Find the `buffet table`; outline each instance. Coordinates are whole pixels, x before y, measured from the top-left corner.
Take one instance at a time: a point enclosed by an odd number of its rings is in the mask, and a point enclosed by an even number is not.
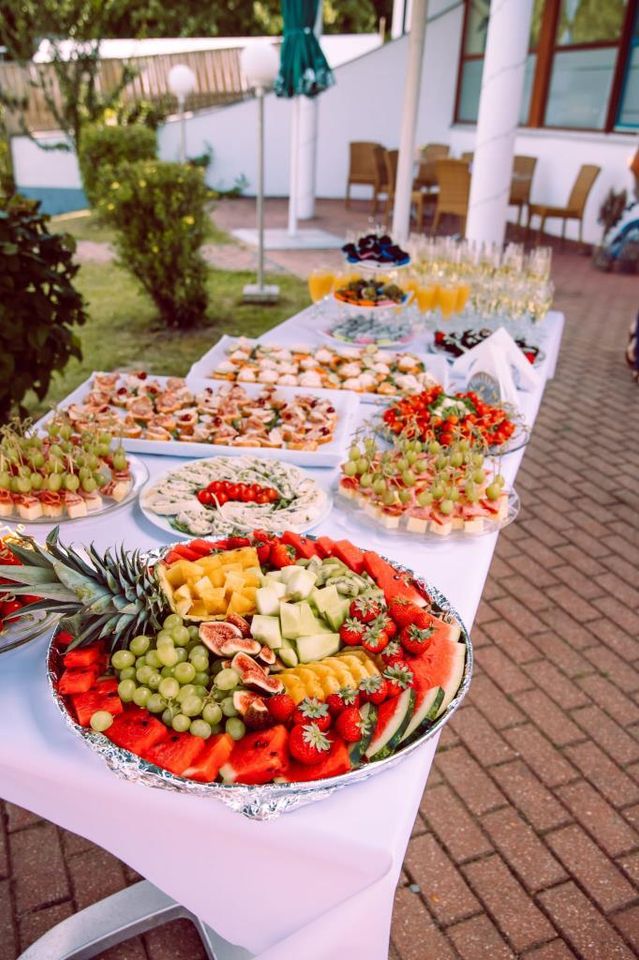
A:
[[[3,797],[99,844],[130,865],[229,943],[209,939],[209,956],[269,960],[322,960],[343,955],[370,960],[386,960],[394,893],[412,827],[437,745],[432,739],[391,770],[268,822],[251,822],[217,802],[161,791],[120,780],[68,729],[50,697],[46,677],[46,637],[2,656],[0,675],[0,792]],[[316,532],[366,545],[410,567],[440,588],[470,628],[478,605],[496,542],[496,534],[464,542],[421,543],[418,539],[375,532],[338,506]],[[62,540],[80,544],[92,540],[101,548],[123,540],[130,547],[152,547],[167,541],[166,535],[150,524],[135,503],[109,515],[64,524]],[[546,379],[554,374],[564,317],[552,312],[544,322],[544,361],[539,367],[539,388],[521,395],[521,409],[529,425],[534,423]],[[268,333],[264,339],[285,344],[323,342],[316,333],[317,313],[315,308],[304,311]],[[72,952],[61,924],[58,941],[49,940],[48,953],[37,945],[24,956],[50,959],[81,955]],[[145,456],[151,478],[184,461],[174,458]],[[524,453],[523,449],[504,458],[502,473],[512,483]],[[335,482],[337,470],[316,468],[312,473],[328,490]],[[27,529],[41,540],[49,528],[38,525]],[[157,903],[170,919],[166,900],[158,893]],[[370,416],[372,407],[360,404],[359,418]],[[83,955],[89,956],[117,940],[117,936]]]

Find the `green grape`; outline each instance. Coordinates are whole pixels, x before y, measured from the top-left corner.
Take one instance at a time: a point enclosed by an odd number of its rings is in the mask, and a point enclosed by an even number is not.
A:
[[[365,439],[364,444],[365,450],[369,457],[373,457],[377,451],[377,445],[373,437],[369,437]]]
[[[156,671],[149,665],[144,665],[136,670],[136,678],[140,684],[148,685],[149,678],[153,676]]]
[[[427,460],[423,459],[418,459],[414,465],[414,470],[418,475],[426,473],[428,470],[429,465]]]
[[[103,475],[99,473],[94,473],[94,479],[98,488],[105,486],[107,482],[107,478]]]
[[[433,455],[438,453],[441,449],[441,445],[436,441],[431,441],[428,445],[428,452]]]
[[[183,685],[192,683],[196,675],[196,670],[192,663],[188,662],[177,663],[174,669],[174,676],[179,683]]]
[[[500,474],[499,474],[494,477],[493,482],[503,489],[503,488],[505,484],[505,478]]]
[[[134,679],[136,676],[136,669],[132,666],[119,671],[119,679],[121,680],[130,679]]]
[[[0,470],[0,489],[10,489],[11,481],[11,474],[6,470]]]
[[[407,487],[415,486],[416,479],[415,474],[410,470],[404,470],[402,473],[402,480]]]
[[[417,459],[417,454],[414,450],[410,450],[406,455],[406,459],[408,462],[409,466],[413,466]]]
[[[229,717],[234,717],[238,715],[238,712],[235,707],[232,696],[226,696],[221,702],[221,706],[224,716]]]
[[[433,500],[432,494],[428,491],[424,491],[417,495],[417,502],[420,507],[425,507],[431,504]]]
[[[194,694],[184,698],[181,702],[182,713],[192,718],[198,716],[201,712],[203,708],[203,703],[202,698]]]
[[[92,729],[97,732],[104,732],[110,727],[113,722],[113,717],[108,711],[97,711],[90,717],[90,724]]]
[[[342,468],[345,475],[351,477],[355,476],[357,472],[357,467],[354,461],[348,460]]]
[[[191,719],[182,713],[178,713],[173,717],[171,725],[174,730],[180,733],[187,732],[191,725]]]
[[[121,700],[126,703],[132,702],[136,687],[136,682],[132,679],[127,679],[122,681],[118,685],[117,691]]]
[[[179,647],[185,647],[189,642],[190,638],[188,629],[181,625],[179,626],[175,626],[171,628],[171,632],[175,645]]]
[[[376,494],[380,496],[384,493],[387,487],[386,480],[382,477],[381,477],[373,482],[373,489]]]
[[[222,710],[218,703],[210,702],[205,704],[202,713],[203,719],[212,726],[219,724],[223,716]]]
[[[448,458],[444,455],[439,455],[435,461],[435,468],[438,470],[443,470],[447,467],[449,463]]]
[[[369,468],[368,460],[364,458],[361,458],[356,462],[357,474],[361,475],[367,472]]]
[[[65,440],[69,440],[73,433],[72,427],[68,423],[64,423],[60,426],[59,435]]]
[[[166,701],[164,699],[158,692],[151,694],[147,700],[146,707],[152,714],[159,714],[163,712],[167,705]]]
[[[246,734],[246,727],[243,721],[237,717],[233,716],[226,721],[225,727],[226,731],[233,740],[239,740]]]
[[[373,478],[372,474],[369,472],[365,472],[360,478],[360,484],[362,488],[367,488],[372,486]]]
[[[163,666],[175,666],[178,662],[177,652],[173,646],[165,645],[157,649],[157,656]]]
[[[211,736],[212,728],[209,723],[202,719],[196,719],[191,724],[190,731],[192,735],[199,737],[203,739],[207,739]]]
[[[358,461],[361,456],[361,451],[357,445],[352,445],[349,451],[349,458],[354,461]]]
[[[10,488],[12,492],[16,493],[20,492],[18,487],[19,477],[12,476],[10,482]]]
[[[90,493],[94,492],[97,487],[97,482],[90,476],[82,481],[82,488],[85,492]]]
[[[148,665],[153,666],[147,658],[148,657],[143,655],[136,658],[135,665],[137,670],[143,666]]]
[[[91,477],[92,473],[90,469],[85,466],[83,466],[79,469],[78,474],[81,482]],[[85,458],[80,458],[83,460]]]
[[[473,453],[470,461],[474,466],[478,467],[483,465],[485,459],[483,453]]]
[[[169,678],[174,677],[174,667],[163,666],[159,672],[162,678]]]
[[[207,672],[209,664],[209,660],[208,656],[198,655],[199,656],[192,657],[190,661],[196,670],[196,672]]]
[[[17,492],[24,494],[30,493],[32,488],[30,477],[19,476],[17,479],[16,487],[17,485]]]
[[[382,500],[385,506],[389,506],[393,505],[396,501],[396,496],[394,490],[388,489],[383,495]]]
[[[431,488],[431,493],[434,500],[440,500],[444,496],[445,490],[443,484],[439,483],[434,483]]]
[[[147,678],[146,685],[148,686],[154,691],[159,689],[160,684],[163,678],[162,678],[160,673],[156,671],[152,671],[151,675]]]
[[[210,672],[211,676],[215,676],[224,668],[222,659],[215,659],[212,666],[210,668]]]
[[[191,641],[196,642],[199,640],[199,628],[195,626],[190,626],[188,628]]]
[[[450,463],[453,467],[457,468],[462,466],[464,460],[462,452],[453,452],[450,457]]]
[[[44,484],[44,478],[40,473],[34,472],[30,476],[30,481],[32,490],[41,490]]]
[[[488,499],[492,501],[496,501],[500,497],[501,493],[501,489],[500,485],[493,482],[487,487],[485,492]]]
[[[183,647],[176,647],[176,654],[178,658],[178,663],[184,662],[188,660],[188,651]]]
[[[181,689],[176,699],[181,703],[185,699],[195,693],[195,686],[192,684],[185,684]]]
[[[440,502],[439,507],[441,513],[445,515],[449,515],[453,513],[454,507],[454,503],[449,499],[445,499]]]
[[[447,492],[447,496],[449,500],[455,502],[459,501],[460,497],[460,491],[455,487],[451,487]]]
[[[398,459],[396,465],[398,472],[402,472],[409,469],[410,465],[409,461],[405,457],[401,457],[403,458]]]
[[[118,451],[114,453],[112,460],[115,471],[121,471],[126,470],[128,466],[128,462],[126,456],[123,451],[118,450]]]
[[[208,648],[201,644],[195,644],[189,652],[189,658],[192,662],[194,656],[203,655],[208,657],[209,653]]]
[[[149,650],[144,659],[147,664],[155,669],[160,669],[163,665],[159,658],[157,650]]]
[[[152,694],[152,692],[147,686],[139,686],[136,690],[133,696],[133,702],[140,707],[146,707],[148,700]]]
[[[162,721],[168,726],[172,726],[172,722],[174,718],[179,712],[179,708],[174,705],[170,704],[162,711]]]
[[[202,686],[206,691],[210,681],[210,676],[208,671],[203,671],[195,673],[194,683],[198,686]]]
[[[173,646],[174,642],[172,633],[168,630],[163,629],[157,634],[156,641],[156,647],[159,648],[162,646]]]
[[[199,684],[194,684],[194,690],[195,694],[200,697],[204,700],[208,695],[208,690],[206,686]]]
[[[221,690],[233,690],[238,684],[240,679],[239,675],[235,670],[228,668],[229,669],[224,669],[217,674],[214,681],[216,687]]]
[[[71,492],[76,492],[80,485],[79,477],[72,473],[67,473],[64,479],[64,485],[65,489]]]
[[[177,679],[173,677],[166,677],[161,680],[158,689],[160,694],[168,700],[175,698],[179,692],[180,686]]]
[[[402,504],[406,504],[410,502],[412,498],[410,491],[402,489],[398,493],[399,499]]]
[[[121,670],[125,668],[133,666],[135,662],[135,655],[129,650],[118,650],[111,656],[111,663],[116,670]]]
[[[172,613],[165,618],[163,622],[163,628],[167,630],[167,631],[171,631],[173,627],[181,627],[183,624],[183,620],[177,613]]]
[[[138,635],[133,637],[129,644],[129,648],[136,656],[145,655],[150,646],[151,641],[149,637],[145,635]]]

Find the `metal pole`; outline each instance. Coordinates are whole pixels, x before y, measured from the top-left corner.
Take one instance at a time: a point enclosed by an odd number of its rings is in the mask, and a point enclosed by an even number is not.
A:
[[[417,114],[418,110],[424,50],[428,0],[415,0],[412,4],[412,13],[408,47],[408,61],[403,103],[402,117],[392,230],[395,242],[402,242],[406,240],[409,230],[415,147]]]
[[[258,288],[262,293],[264,284],[264,90],[261,86],[255,89],[258,102],[258,180],[257,203],[258,238]]]
[[[185,100],[184,96],[178,96],[178,108],[180,115],[180,139],[179,160],[181,164],[185,164],[186,154],[186,148],[185,109],[184,111],[185,104]]]

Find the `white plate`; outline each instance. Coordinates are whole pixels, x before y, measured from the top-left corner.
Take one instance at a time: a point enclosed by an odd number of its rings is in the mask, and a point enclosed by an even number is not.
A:
[[[326,498],[322,507],[312,521],[297,525],[285,520],[279,524],[270,523],[263,515],[258,514],[252,523],[227,521],[217,530],[213,529],[205,533],[185,532],[172,524],[168,516],[157,514],[147,503],[151,492],[166,482],[168,478],[180,472],[183,468],[175,468],[148,482],[140,494],[139,503],[141,511],[150,523],[175,536],[190,539],[194,537],[217,538],[231,535],[230,524],[236,533],[238,529],[252,532],[255,528],[281,534],[285,530],[291,530],[300,534],[305,533],[322,523],[331,512],[333,505],[333,498],[316,480],[296,465],[280,462],[280,467],[301,472],[304,479],[312,482],[324,492]],[[263,477],[254,481],[264,483],[267,479]],[[207,462],[229,458],[210,458]],[[224,518],[224,506],[220,512]],[[282,516],[275,513],[274,517]],[[257,458],[245,458],[253,460]]]
[[[337,413],[337,425],[332,440],[316,450],[292,450],[284,448],[240,447],[192,442],[146,440],[137,438],[122,438],[124,450],[150,455],[154,454],[177,457],[196,458],[214,455],[241,456],[251,455],[314,467],[334,467],[340,463],[349,444],[354,418],[359,404],[358,395],[352,392],[298,387],[277,387],[276,393],[289,400],[299,395],[316,396],[331,402]],[[194,393],[207,389],[215,391],[231,384],[227,381],[215,381],[193,377],[189,374],[187,381],[189,387]],[[61,410],[75,403],[81,403],[90,391],[93,374],[60,403]],[[240,384],[249,396],[258,396],[266,386],[259,384]],[[150,374],[150,378],[163,386],[169,377]],[[38,421],[37,428],[43,427],[54,415],[55,410]],[[125,411],[113,406],[114,411],[122,415]]]

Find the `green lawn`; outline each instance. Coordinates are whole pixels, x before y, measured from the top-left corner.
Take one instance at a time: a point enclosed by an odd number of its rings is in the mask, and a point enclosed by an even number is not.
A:
[[[168,331],[160,325],[151,302],[128,273],[114,264],[84,263],[75,281],[88,302],[89,322],[77,331],[82,342],[83,362],[71,360],[62,374],[55,374],[47,398],[40,404],[33,396],[25,401],[32,415],[40,415],[61,400],[95,370],[112,370],[124,368],[144,368],[156,374],[185,375],[193,362],[203,355],[223,334],[258,336],[309,304],[306,285],[294,276],[282,275],[267,277],[266,282],[279,284],[280,302],[272,306],[243,304],[241,299],[243,286],[256,280],[252,273],[211,270],[208,283],[210,302],[206,325],[194,331],[184,332]]]
[[[114,230],[101,222],[90,210],[86,210],[53,217],[50,224],[51,232],[69,233],[77,240],[91,241],[101,243],[113,243],[115,236]],[[211,218],[205,242],[219,244],[232,242],[228,234],[217,227]],[[214,206],[210,209],[214,211]]]

